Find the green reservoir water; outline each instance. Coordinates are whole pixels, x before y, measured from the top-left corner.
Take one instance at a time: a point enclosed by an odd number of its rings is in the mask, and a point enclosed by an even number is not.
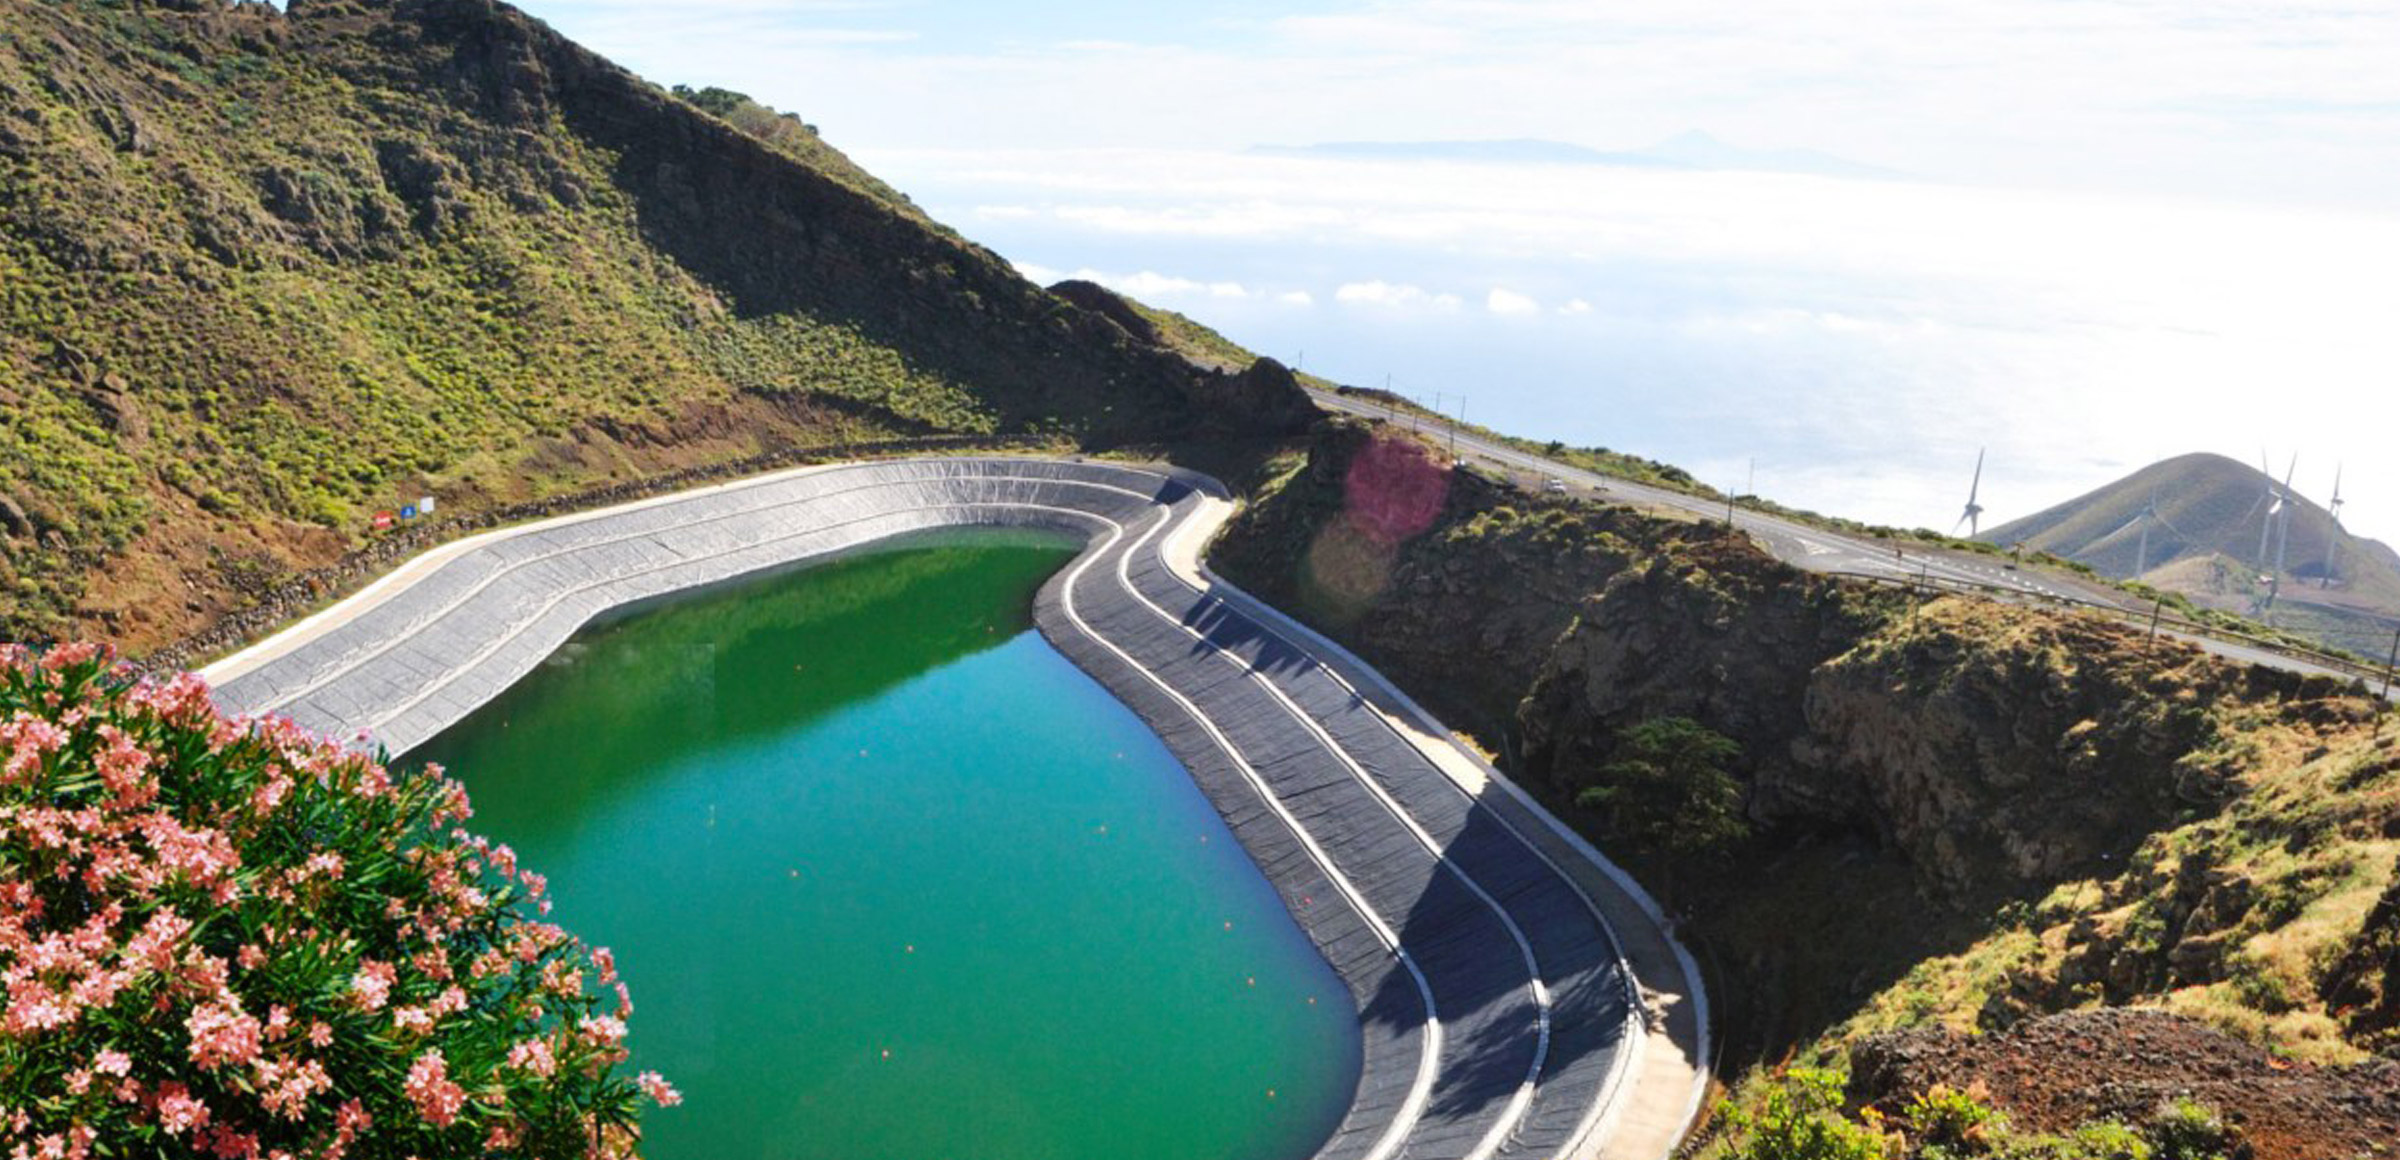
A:
[[[504,695],[409,756],[443,763],[472,789],[476,827],[550,877],[560,924],[614,951],[634,993],[633,1065],[663,1071],[687,1099],[647,1117],[649,1160],[1123,1160],[1281,1160],[1308,1155],[1334,1128],[1359,1078],[1359,1038],[1348,996],[1188,776],[1140,721],[1030,629],[1032,595],[1074,552],[1065,540],[1038,533],[946,532],[808,568],[681,596],[594,624]]]

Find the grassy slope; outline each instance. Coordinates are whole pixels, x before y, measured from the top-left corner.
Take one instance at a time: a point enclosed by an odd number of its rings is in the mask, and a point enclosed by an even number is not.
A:
[[[358,541],[370,512],[430,493],[456,509],[806,443],[921,433],[1052,429],[1089,439],[1146,436],[1189,417],[1189,368],[1094,326],[981,250],[933,229],[804,133],[765,145],[591,57],[505,7],[473,0],[303,4],[290,18],[259,10],[178,12],[91,0],[0,0],[0,513],[0,636],[95,631],[140,647],[193,626],[290,567],[322,562]]]

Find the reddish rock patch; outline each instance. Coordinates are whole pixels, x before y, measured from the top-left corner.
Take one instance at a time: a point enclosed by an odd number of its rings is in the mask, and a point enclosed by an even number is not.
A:
[[[1938,1083],[1961,1089],[1977,1083],[2019,1131],[2058,1132],[2092,1121],[2113,1118],[2135,1126],[2149,1120],[2161,1106],[2185,1096],[2211,1106],[2240,1131],[2257,1160],[2343,1160],[2400,1155],[2400,1064],[2381,1062],[2329,1068],[2288,1061],[2195,1022],[2156,1011],[2113,1009],[2058,1015],[2025,1023],[2003,1034],[1969,1037],[1942,1030],[1920,1030],[1876,1036],[1853,1049],[1852,1098],[1896,1115],[1911,1096]]]

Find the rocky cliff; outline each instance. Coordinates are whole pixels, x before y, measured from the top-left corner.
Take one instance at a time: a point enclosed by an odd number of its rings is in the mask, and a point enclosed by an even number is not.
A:
[[[2391,785],[2335,772],[2372,741],[2375,710],[2343,685],[2220,662],[2192,647],[2097,618],[1862,586],[1792,570],[1722,528],[1522,492],[1459,470],[1388,430],[1341,423],[1322,432],[1304,466],[1262,492],[1215,550],[1219,569],[1334,634],[1502,756],[1505,767],[1669,894],[1733,981],[1736,1040],[1763,1051],[1932,1018],[1973,1027],[2086,1004],[2142,1002],[2197,983],[2192,1012],[2256,1036],[2292,1035],[2336,1052],[2379,1043],[2366,1031],[2329,1032],[2330,1007],[2310,990],[2392,873],[2372,842],[2400,807]],[[1702,858],[1628,848],[1574,801],[1623,750],[1631,727],[1663,718],[1685,718],[1729,739],[1749,840]],[[2270,986],[2242,981],[2270,969],[2292,975]],[[2266,835],[2281,832],[2286,850],[2269,858]],[[2208,893],[2208,877],[2243,884]]]

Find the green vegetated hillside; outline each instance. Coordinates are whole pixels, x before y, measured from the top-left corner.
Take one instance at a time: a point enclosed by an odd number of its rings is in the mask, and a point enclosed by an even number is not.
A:
[[[1305,421],[1305,399],[1196,367],[1023,280],[1001,259],[954,236],[790,118],[715,89],[670,95],[491,0],[293,0],[288,11],[226,0],[0,0],[0,550],[0,638],[83,632],[142,649],[202,625],[298,567],[325,563],[359,544],[372,514],[432,494],[451,513],[798,446],[943,433],[1050,432],[1091,446],[1172,437],[1201,424],[1276,426]]]
[[[1796,571],[1720,527],[1518,491],[1439,463],[1401,432],[1342,421],[1263,488],[1213,553],[1219,571],[1342,640],[1486,746],[1516,776],[1661,894],[1708,967],[1750,1127],[1725,1126],[1713,1145],[1728,1156],[2231,1155],[2169,1147],[2183,1117],[2236,1116],[2260,1157],[2349,1157],[2377,1132],[2400,1132],[2400,1066],[2400,1020],[2400,749],[2373,699],[2343,684],[2238,666],[2097,618],[1952,597],[1928,601]],[[1906,1109],[1938,1079],[1950,1099],[2014,1117],[1956,1148]],[[1774,1109],[1846,1128],[1859,1152],[1774,1150]],[[2092,1025],[2051,1022],[2128,1009],[2140,1015]],[[1945,1052],[1982,1061],[1906,1068]],[[1992,1033],[1954,1051],[1940,1034]],[[2193,1076],[2163,1069],[2222,1057]],[[1784,1064],[1826,1065],[1820,1082]]]
[[[2261,535],[2270,531],[2266,498],[2274,481],[2258,469],[2223,456],[2199,452],[2162,461],[2104,487],[1996,529],[1983,538],[1996,544],[2021,544],[2087,564],[2110,577],[2141,581],[2228,611],[2250,611],[2266,591],[2261,576],[2283,560],[2282,581],[2274,610],[2263,616],[2276,626],[2361,655],[2383,656],[2400,616],[2400,555],[2379,541],[2350,535],[2323,506],[2297,496],[2287,528],[2279,515],[2262,554]]]

